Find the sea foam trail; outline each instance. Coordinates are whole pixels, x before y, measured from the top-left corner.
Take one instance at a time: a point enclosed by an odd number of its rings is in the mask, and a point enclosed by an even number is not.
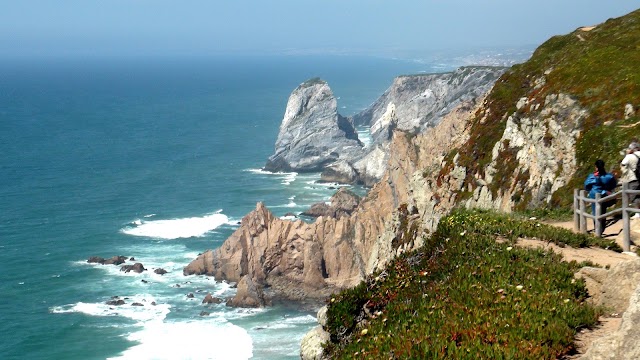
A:
[[[155,321],[162,321],[170,311],[171,306],[168,304],[151,305],[156,299],[149,295],[134,295],[127,298],[125,305],[109,305],[105,302],[101,303],[89,303],[79,302],[75,304],[54,307],[49,310],[53,313],[81,313],[92,316],[119,316],[142,322]],[[139,303],[144,306],[132,306],[131,303]],[[126,297],[120,297],[121,300]]]
[[[146,322],[142,330],[131,334],[126,339],[140,343],[128,349],[118,356],[110,359],[222,359],[226,360],[241,359],[250,359],[253,355],[253,347],[251,338],[244,329],[226,322],[222,319],[175,322]]]
[[[200,217],[196,217],[177,219],[148,221],[138,219],[134,221],[127,227],[121,229],[121,232],[129,235],[165,239],[174,239],[204,236],[206,233],[215,229],[222,225],[226,224],[230,221],[226,215],[219,213],[215,213]]]

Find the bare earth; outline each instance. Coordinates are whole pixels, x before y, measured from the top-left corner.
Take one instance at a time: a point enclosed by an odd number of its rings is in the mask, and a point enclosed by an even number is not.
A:
[[[579,262],[588,260],[603,267],[612,266],[620,262],[632,259],[633,255],[627,254],[623,254],[612,251],[596,248],[590,248],[578,249],[567,246],[563,247],[544,241],[528,239],[519,239],[517,245],[527,247],[538,247],[546,249],[551,249],[555,252],[560,254],[568,261],[575,260]],[[577,353],[564,359],[579,359],[586,351],[594,340],[611,333],[619,328],[621,321],[620,314],[608,314],[599,318],[600,323],[595,329],[584,329],[576,335]],[[622,233],[622,221],[621,220],[607,226],[602,237],[614,239],[621,247],[623,242]],[[635,251],[634,241],[639,242],[640,238],[640,220],[631,221],[631,237],[632,243],[631,252]],[[548,224],[573,230],[573,222],[548,222]]]

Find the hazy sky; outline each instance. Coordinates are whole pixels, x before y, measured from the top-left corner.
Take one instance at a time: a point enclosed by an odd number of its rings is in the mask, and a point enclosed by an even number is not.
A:
[[[620,16],[640,7],[639,0],[449,0],[325,0],[321,1],[299,0],[75,0],[0,0],[0,56],[27,55],[153,55],[201,55],[221,53],[343,52],[388,54],[396,50],[457,49],[475,47],[525,45],[538,45],[553,35],[567,33],[578,27],[602,22],[609,18]]]

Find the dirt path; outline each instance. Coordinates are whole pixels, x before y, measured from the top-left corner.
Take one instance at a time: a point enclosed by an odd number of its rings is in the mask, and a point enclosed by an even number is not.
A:
[[[603,267],[609,266],[613,266],[623,261],[631,260],[635,257],[629,254],[619,253],[613,251],[596,248],[573,248],[568,246],[562,247],[544,241],[527,239],[519,239],[516,245],[527,247],[537,247],[547,249],[551,249],[555,252],[560,254],[568,261],[575,260],[579,262],[588,260]],[[584,329],[576,335],[576,339],[577,353],[563,359],[579,359],[586,351],[594,340],[609,334],[619,328],[621,323],[620,314],[605,314],[605,316],[600,317],[598,326],[593,329]],[[620,220],[611,224],[604,230],[603,237],[614,239],[621,247],[623,242],[622,229],[622,221]],[[635,220],[631,222],[631,238],[632,242],[640,243],[640,220]],[[573,222],[545,222],[551,225],[557,226],[573,230]],[[635,251],[635,245],[632,245],[631,252]]]

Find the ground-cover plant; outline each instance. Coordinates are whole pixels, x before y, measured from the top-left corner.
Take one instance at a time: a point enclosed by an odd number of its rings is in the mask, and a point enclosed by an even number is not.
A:
[[[404,359],[553,359],[572,352],[574,335],[580,328],[594,326],[600,312],[585,302],[587,295],[584,283],[573,278],[578,265],[561,261],[558,255],[544,251],[518,248],[508,242],[496,242],[496,237],[515,238],[519,236],[540,237],[566,236],[569,231],[550,232],[534,222],[510,219],[506,216],[488,212],[457,210],[440,221],[438,228],[421,249],[401,255],[353,289],[346,290],[329,299],[327,329],[331,335],[331,341],[325,348],[331,358]]]

